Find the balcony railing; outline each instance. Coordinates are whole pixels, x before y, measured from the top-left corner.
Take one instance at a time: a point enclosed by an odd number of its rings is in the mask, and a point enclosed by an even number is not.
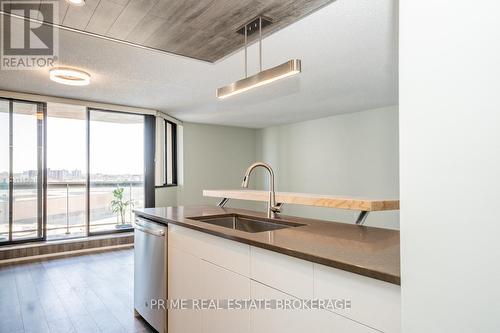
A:
[[[87,235],[86,214],[86,182],[48,182],[47,187],[47,239],[53,239],[72,237],[81,237]],[[134,208],[142,208],[144,195],[142,181],[98,181],[90,183],[90,232],[109,231],[119,227],[123,224],[127,224],[133,221],[132,207],[127,208],[125,221],[119,222],[117,216],[111,209],[111,202],[113,198],[113,190],[119,187],[124,188],[124,201],[130,200],[135,203]],[[38,228],[37,221],[37,201],[36,184],[27,182],[14,183],[13,238],[25,238],[36,237]],[[8,238],[8,188],[0,188],[0,238]]]

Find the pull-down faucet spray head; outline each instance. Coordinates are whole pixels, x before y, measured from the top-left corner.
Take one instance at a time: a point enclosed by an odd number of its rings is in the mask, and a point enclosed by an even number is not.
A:
[[[274,173],[270,165],[263,162],[256,162],[249,166],[245,173],[242,183],[242,188],[248,188],[249,178],[251,173],[254,169],[258,167],[262,167],[268,171],[269,175],[269,190],[268,211],[268,218],[274,218],[276,214],[281,211],[281,205],[276,204],[274,186]]]
[[[247,174],[245,174],[245,175],[242,182],[241,187],[244,188],[248,188],[248,184],[249,182],[248,180],[249,178]]]

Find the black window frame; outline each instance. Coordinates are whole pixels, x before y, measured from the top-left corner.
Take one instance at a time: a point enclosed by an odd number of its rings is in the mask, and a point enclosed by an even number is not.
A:
[[[163,184],[154,186],[156,187],[154,188],[174,187],[178,186],[178,161],[177,128],[177,124],[174,122],[164,119],[164,137],[165,137],[163,150],[164,154],[163,159],[164,157],[164,180]],[[169,170],[167,160],[167,145],[170,145],[171,156],[172,162],[172,182],[168,184]],[[168,137],[168,125],[172,126],[171,127],[171,138]]]
[[[91,231],[90,210],[90,189],[91,181],[90,177],[91,173],[90,162],[90,140],[91,112],[104,112],[128,115],[142,116],[144,119],[144,208],[150,208],[155,206],[154,175],[154,158],[155,142],[154,138],[155,134],[155,125],[154,116],[140,113],[129,112],[86,106],[86,124],[87,128],[86,139],[86,160],[87,167],[86,196],[86,237],[106,235],[133,232],[134,228],[133,227],[117,230]]]
[[[0,242],[0,248],[4,246],[28,243],[43,241],[47,241],[47,228],[46,224],[47,220],[46,216],[47,174],[46,164],[47,154],[46,143],[47,139],[46,134],[47,122],[47,102],[42,102],[16,98],[0,97],[0,100],[8,102],[9,108],[9,147],[8,151],[9,157],[9,194],[8,233],[8,240]],[[13,143],[13,125],[14,103],[29,104],[35,104],[37,109],[37,169],[38,174],[37,181],[37,237],[17,239],[13,239],[13,209],[14,197],[13,192],[14,188],[13,183],[13,152],[14,148]],[[38,117],[39,113],[42,117]]]

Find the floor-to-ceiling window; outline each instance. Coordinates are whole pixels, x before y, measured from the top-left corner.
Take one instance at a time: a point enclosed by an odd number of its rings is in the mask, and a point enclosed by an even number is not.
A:
[[[145,174],[145,162],[152,164],[154,151],[150,151],[151,141],[154,147],[154,116],[93,109],[85,106],[59,103],[43,103],[0,98],[0,244],[37,240],[70,238],[132,230],[133,209],[154,205],[154,175]]]
[[[133,216],[132,209],[144,207],[144,116],[124,113],[90,109],[89,114],[89,190],[90,234],[97,233],[132,229]]]
[[[44,190],[44,105],[40,103],[14,100],[0,100],[0,140],[0,242],[17,242],[40,239],[44,238],[43,220],[44,208],[43,202]]]
[[[47,239],[55,239],[85,236],[87,227],[86,218],[86,185],[87,175],[86,157],[87,151],[86,145],[87,139],[86,120],[87,110],[85,106],[56,103],[47,103],[47,227]]]
[[[9,186],[9,138],[10,134],[9,125],[9,101],[5,100],[0,100],[0,243],[5,242],[9,240]]]
[[[12,211],[12,240],[39,238],[43,237],[41,222],[42,216],[42,188],[43,132],[43,115],[37,103],[21,102],[13,102],[12,121],[12,170],[13,174],[12,191],[13,204]]]

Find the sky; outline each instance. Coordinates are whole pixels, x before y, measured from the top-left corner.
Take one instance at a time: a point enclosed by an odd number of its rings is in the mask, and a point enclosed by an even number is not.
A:
[[[143,174],[143,124],[128,124],[97,121],[91,121],[90,160],[92,174],[98,173],[109,174]],[[47,120],[47,167],[51,169],[65,169],[70,170],[79,169],[85,172],[86,164],[86,125],[84,120],[64,118],[57,118],[49,116]],[[34,115],[14,115],[14,172],[19,172],[36,168],[36,121]],[[0,172],[8,170],[8,113],[0,112]]]
[[[8,171],[9,166],[8,155],[8,142],[9,138],[8,123],[8,114],[0,111],[0,172]]]

